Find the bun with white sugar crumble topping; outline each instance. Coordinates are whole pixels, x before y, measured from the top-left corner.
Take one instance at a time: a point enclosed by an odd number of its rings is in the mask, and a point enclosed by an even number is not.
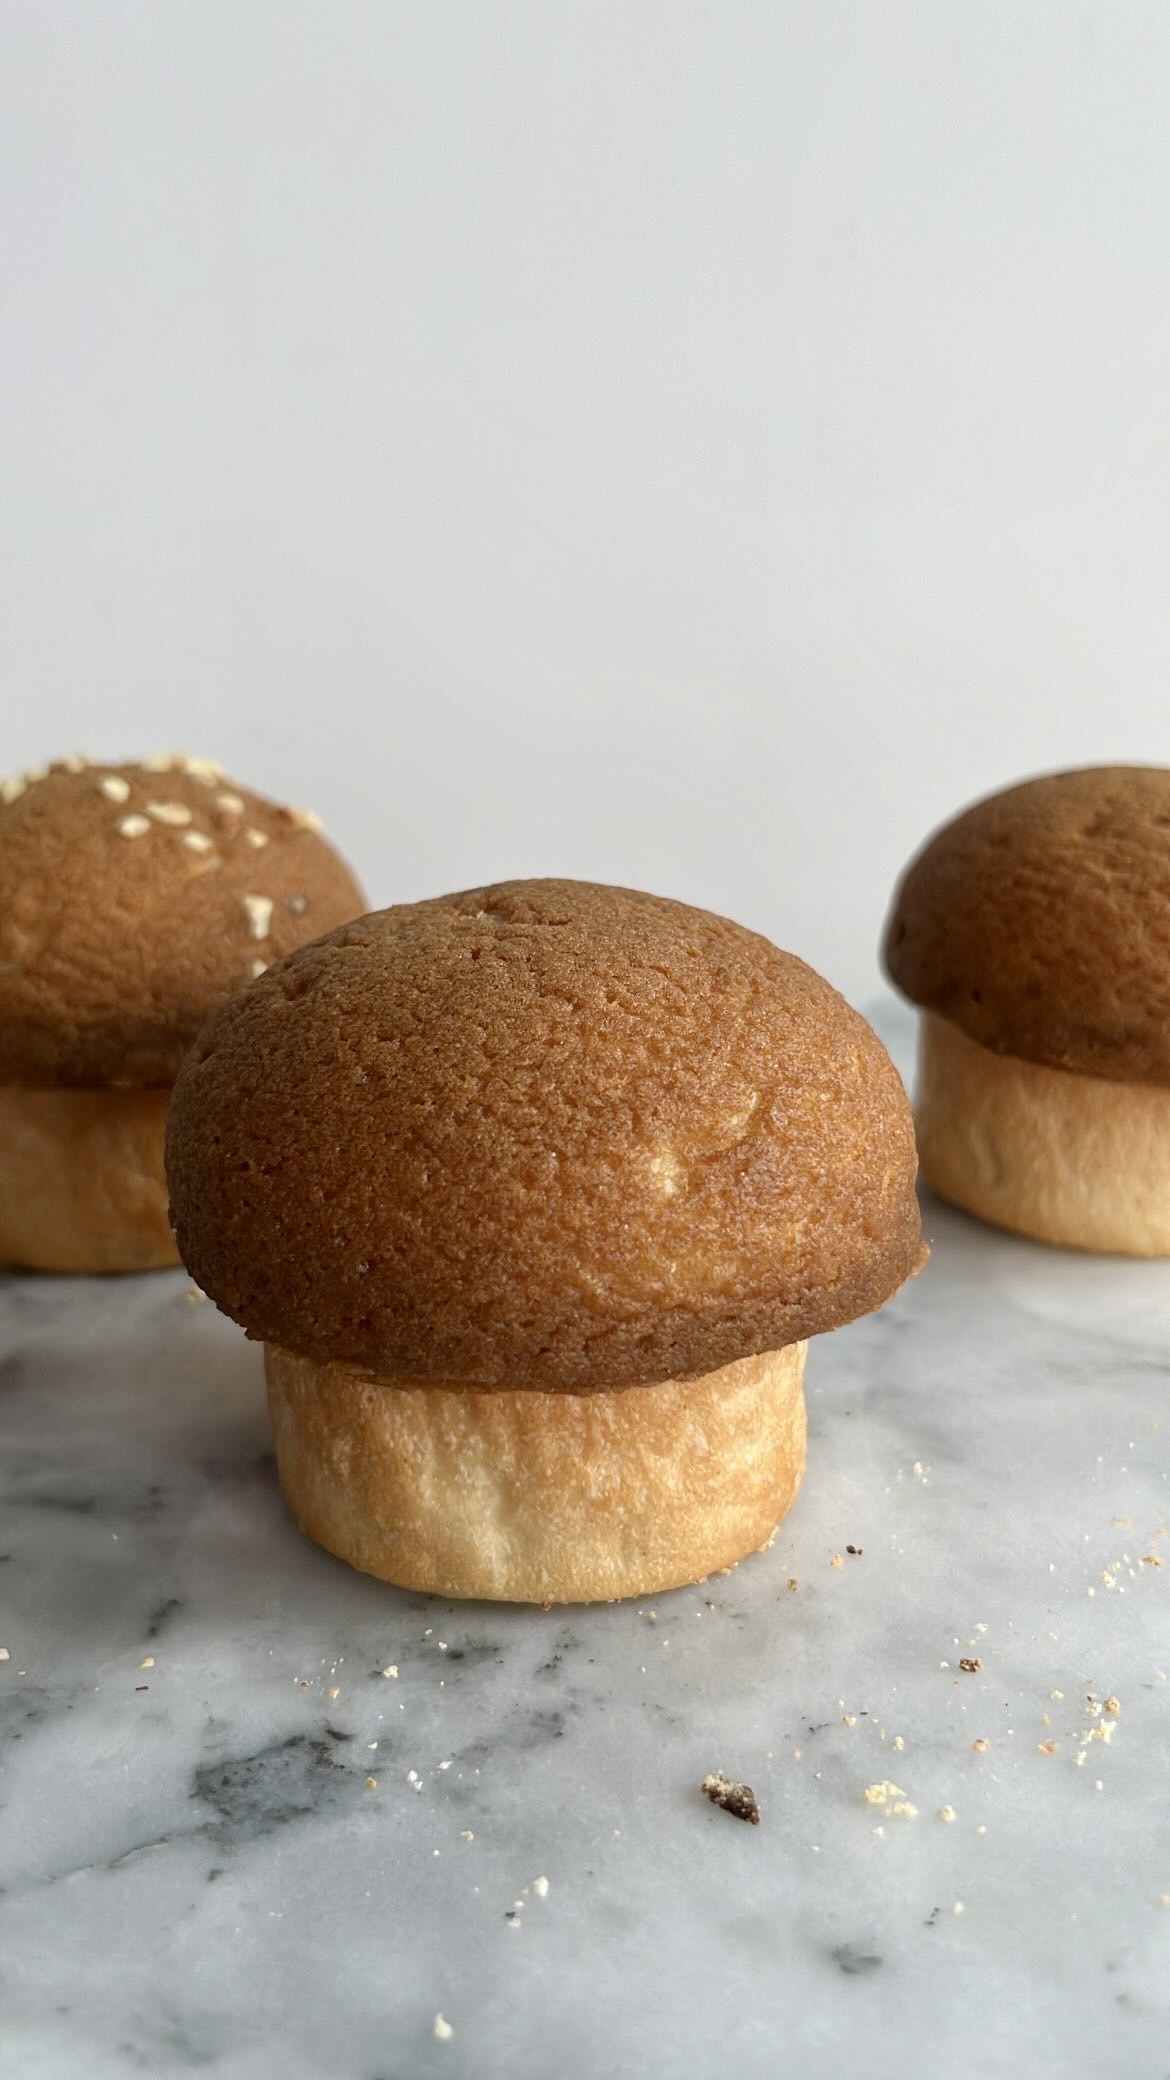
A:
[[[145,1269],[178,1262],[167,1216],[161,1142],[170,1089],[197,1031],[223,999],[302,943],[352,918],[364,908],[363,892],[311,813],[281,807],[226,778],[219,766],[200,758],[166,755],[135,763],[94,763],[75,757],[0,782],[0,1264],[73,1272]]]

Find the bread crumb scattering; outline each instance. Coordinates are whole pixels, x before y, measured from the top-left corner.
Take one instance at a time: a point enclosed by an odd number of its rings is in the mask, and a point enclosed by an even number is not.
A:
[[[1057,1752],[1058,1748],[1057,1740],[1049,1739],[1039,1744],[1038,1751],[1043,1754],[1053,1754]]]
[[[957,1818],[956,1810],[948,1804],[940,1808],[938,1814],[938,1818],[945,1823],[953,1823]]]
[[[384,1678],[397,1678],[399,1673],[398,1665],[391,1664],[382,1668],[381,1673]]]
[[[979,1673],[982,1668],[982,1661],[977,1657],[965,1656],[960,1658],[958,1665],[961,1671],[965,1673]]]
[[[377,1779],[372,1775],[367,1775],[365,1782],[367,1790],[375,1790],[377,1787]]]
[[[149,1669],[154,1668],[156,1664],[156,1658],[152,1655],[148,1655],[140,1661],[139,1666],[142,1669]]]
[[[972,1747],[975,1752],[987,1752],[990,1745],[989,1741],[983,1737],[978,1737],[972,1741]]]
[[[1104,1700],[1102,1710],[1113,1717],[1119,1715],[1122,1708],[1119,1699],[1112,1694]]]
[[[879,1805],[885,1805],[896,1799],[902,1799],[905,1795],[896,1784],[888,1780],[883,1780],[866,1786],[863,1794],[867,1803]]]
[[[434,2037],[440,2041],[449,2041],[454,2035],[454,2028],[441,2013],[436,2013],[432,2026]]]
[[[532,1881],[531,1891],[536,1897],[543,1898],[547,1896],[549,1889],[549,1879],[545,1876],[539,1876]]]
[[[718,1771],[707,1775],[702,1782],[701,1791],[710,1801],[739,1819],[754,1825],[760,1822],[760,1810],[754,1791],[746,1784],[729,1778]]]
[[[147,834],[150,830],[151,826],[148,818],[140,814],[132,813],[118,820],[117,828],[120,834],[127,839],[136,839]]]
[[[837,1569],[842,1568],[844,1564],[843,1557],[840,1553],[836,1553],[831,1557],[830,1566]]]
[[[6,1648],[0,1648],[0,1662],[7,1662],[10,1658],[10,1651]]]

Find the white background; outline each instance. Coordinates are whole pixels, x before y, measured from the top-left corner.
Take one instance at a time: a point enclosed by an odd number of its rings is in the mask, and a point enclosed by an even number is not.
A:
[[[82,748],[104,756],[176,748],[215,754],[253,784],[318,806],[382,902],[511,874],[560,872],[645,885],[732,913],[801,952],[857,997],[875,986],[874,945],[893,875],[927,829],[972,794],[1034,768],[1108,758],[1167,760],[1170,650],[1170,6],[1156,0],[369,0],[1,0],[0,16],[2,767]]]

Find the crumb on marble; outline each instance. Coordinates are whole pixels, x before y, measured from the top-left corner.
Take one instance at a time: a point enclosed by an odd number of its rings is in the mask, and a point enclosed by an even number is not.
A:
[[[985,1737],[977,1737],[972,1742],[972,1749],[976,1752],[982,1753],[989,1751],[990,1743]]]
[[[1039,1744],[1038,1751],[1043,1754],[1055,1754],[1058,1750],[1058,1742],[1054,1739],[1049,1739]]]
[[[841,1553],[836,1553],[831,1556],[830,1566],[838,1569],[843,1567],[844,1563],[843,1557]]]
[[[432,2027],[433,2034],[436,2039],[443,2042],[449,2041],[454,2035],[453,2027],[440,2012],[435,2015]]]
[[[863,1552],[862,1547],[852,1544],[847,1544],[845,1548],[846,1554],[857,1557],[861,1557]]]
[[[939,1820],[949,1824],[955,1822],[957,1815],[956,1810],[948,1804],[941,1807],[938,1812],[938,1816]]]
[[[547,1877],[542,1875],[533,1880],[530,1889],[533,1894],[540,1898],[547,1897],[549,1890],[549,1881]]]
[[[884,1805],[895,1799],[901,1799],[905,1795],[899,1787],[891,1781],[884,1780],[867,1785],[864,1790],[865,1801],[871,1804]]]
[[[384,1678],[391,1679],[398,1677],[399,1671],[397,1664],[391,1664],[382,1668],[381,1673]]]
[[[152,1655],[148,1655],[140,1661],[139,1668],[144,1670],[154,1668],[156,1664],[156,1658]]]
[[[786,1585],[789,1592],[796,1593],[799,1591],[799,1578],[789,1577]]]
[[[960,1658],[958,1665],[961,1671],[968,1674],[979,1673],[982,1668],[981,1658],[974,1656],[965,1656]]]
[[[334,1701],[341,1695],[340,1686],[334,1685],[329,1688],[327,1693],[330,1701]]]
[[[1120,1701],[1115,1695],[1111,1695],[1104,1700],[1102,1708],[1105,1714],[1112,1716],[1118,1716],[1122,1709]]]
[[[10,1660],[10,1650],[6,1648],[0,1648],[0,1662],[6,1662]]]
[[[743,1821],[756,1825],[761,1821],[760,1809],[754,1792],[749,1785],[729,1778],[720,1772],[713,1772],[704,1777],[700,1789],[709,1801]]]

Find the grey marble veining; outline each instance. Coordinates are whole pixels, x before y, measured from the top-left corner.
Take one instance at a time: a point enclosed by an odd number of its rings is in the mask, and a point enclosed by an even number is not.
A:
[[[257,1353],[177,1276],[113,1282],[11,1280],[0,1286],[0,1648],[0,1995],[0,2070],[7,2080],[106,2080],[201,2071],[228,2080],[551,2080],[551,2076],[738,2075],[920,2080],[1011,2073],[1170,2076],[1170,1368],[1170,1266],[1087,1260],[1008,1240],[930,1204],[931,1267],[885,1312],[813,1346],[808,1377],[812,1446],[805,1490],[770,1551],[704,1587],[622,1607],[545,1611],[432,1603],[358,1577],[305,1542],[285,1514],[274,1480]],[[697,1784],[716,1767],[753,1783],[764,1817],[753,1829],[706,1804]],[[913,1818],[866,1802],[866,1786],[894,1782]]]

